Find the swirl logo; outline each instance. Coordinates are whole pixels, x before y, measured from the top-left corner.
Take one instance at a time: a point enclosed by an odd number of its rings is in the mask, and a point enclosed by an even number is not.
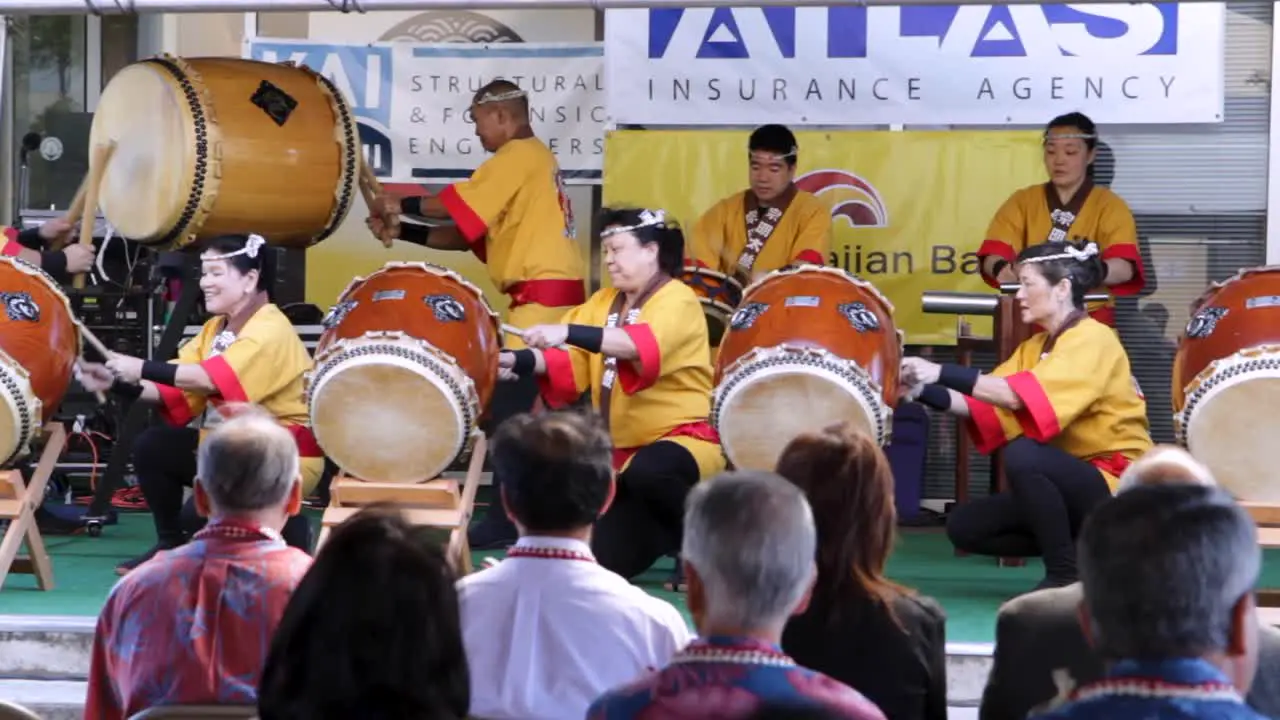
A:
[[[830,204],[832,219],[843,218],[852,227],[888,227],[889,221],[887,207],[878,190],[864,178],[844,170],[826,169],[808,172],[795,180],[798,189],[814,194]]]
[[[427,43],[519,43],[525,41],[513,29],[484,14],[465,11],[435,11],[420,14],[395,25],[380,37],[380,41],[411,41]]]

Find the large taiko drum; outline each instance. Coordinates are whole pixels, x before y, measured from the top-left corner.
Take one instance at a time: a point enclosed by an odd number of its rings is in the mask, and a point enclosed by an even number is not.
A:
[[[451,270],[425,263],[392,262],[368,277],[353,280],[324,319],[324,331],[317,345],[314,370],[308,378],[307,397],[313,431],[321,448],[343,470],[363,480],[402,483],[426,482],[436,477],[469,448],[472,435],[487,408],[496,384],[500,346],[499,319],[479,289]]]
[[[1280,503],[1280,479],[1276,479],[1272,451],[1276,443],[1276,426],[1266,419],[1280,404],[1280,266],[1245,269],[1235,276],[1210,288],[1202,297],[1180,340],[1174,363],[1172,385],[1175,437],[1192,455],[1209,467],[1218,483],[1242,501]]]
[[[43,425],[59,407],[66,393],[81,351],[80,337],[68,299],[53,280],[38,269],[20,260],[0,256],[0,365],[0,463],[6,466],[29,453],[31,441],[39,435]]]
[[[711,419],[719,433],[726,456],[735,467],[745,469],[772,469],[785,446],[797,435],[841,422],[853,423],[883,445],[889,441],[903,341],[893,322],[893,305],[872,286],[837,268],[807,266],[771,273],[747,288],[742,303],[732,317],[718,356]]]
[[[735,279],[723,273],[694,265],[686,265],[683,269],[680,280],[694,291],[703,307],[704,315],[707,321],[710,346],[715,347],[721,343],[731,315],[741,301],[743,292],[742,285]]]
[[[307,68],[235,58],[182,58],[163,56],[131,64],[115,74],[101,94],[92,123],[91,147],[114,140],[117,147],[105,170],[99,196],[104,216],[121,235],[144,244],[179,249],[203,239],[230,233],[257,233],[276,246],[305,247],[322,241],[340,226],[358,195],[360,141],[357,126],[345,99],[330,81]]]

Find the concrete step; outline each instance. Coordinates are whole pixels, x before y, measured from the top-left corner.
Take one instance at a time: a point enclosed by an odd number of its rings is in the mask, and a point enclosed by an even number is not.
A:
[[[87,683],[79,681],[41,680],[0,680],[0,698],[19,704],[37,714],[44,720],[81,720],[83,716]]]

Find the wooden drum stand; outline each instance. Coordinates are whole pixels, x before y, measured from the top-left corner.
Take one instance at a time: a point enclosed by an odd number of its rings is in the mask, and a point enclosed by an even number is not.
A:
[[[426,482],[410,484],[365,481],[348,475],[340,469],[330,485],[330,503],[323,513],[317,552],[326,541],[330,531],[367,506],[380,503],[388,503],[400,509],[408,521],[414,525],[436,528],[447,534],[447,557],[459,575],[469,574],[473,569],[467,533],[487,451],[487,440],[482,432],[476,431],[467,469],[460,488],[456,473],[447,473]]]
[[[67,436],[64,426],[58,422],[49,422],[44,426],[43,447],[29,483],[24,482],[21,471],[12,469],[0,471],[0,520],[7,521],[7,527],[0,542],[0,589],[11,572],[35,575],[38,588],[45,591],[54,589],[52,565],[36,520],[35,512],[43,503],[47,485],[66,444]],[[25,542],[27,550],[26,557],[19,554]]]

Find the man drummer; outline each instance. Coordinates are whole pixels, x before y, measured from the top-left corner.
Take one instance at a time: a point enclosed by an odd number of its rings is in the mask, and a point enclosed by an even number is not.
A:
[[[435,196],[378,199],[382,217],[369,218],[369,227],[384,241],[389,237],[435,249],[472,251],[487,267],[494,284],[512,299],[506,321],[518,328],[557,323],[567,309],[585,303],[583,251],[576,239],[573,214],[555,155],[532,131],[527,93],[512,82],[496,79],[475,94],[471,108],[476,134],[485,150],[494,154],[483,162],[468,180],[451,185]],[[531,376],[519,382],[502,383],[491,404],[488,432],[507,418],[532,409],[538,394],[537,383]],[[492,513],[472,534],[472,548],[493,547],[516,539],[516,530],[502,513]],[[400,214],[438,220],[453,220],[453,227],[400,224]],[[524,348],[524,344],[513,336],[509,347]]]
[[[65,218],[53,218],[38,226],[20,231],[11,227],[1,227],[5,241],[0,250],[0,255],[17,258],[37,267],[60,281],[71,275],[88,272],[92,269],[96,254],[94,247],[75,243],[68,244],[61,250],[43,251],[32,248],[43,247],[47,243],[68,238],[75,226]]]
[[[783,125],[764,125],[751,134],[748,144],[750,188],[718,201],[699,219],[692,230],[689,257],[694,264],[733,277],[744,285],[765,274],[792,264],[804,263],[824,265],[830,251],[832,222],[829,207],[813,194],[799,190],[795,185],[798,145],[794,134]]]

